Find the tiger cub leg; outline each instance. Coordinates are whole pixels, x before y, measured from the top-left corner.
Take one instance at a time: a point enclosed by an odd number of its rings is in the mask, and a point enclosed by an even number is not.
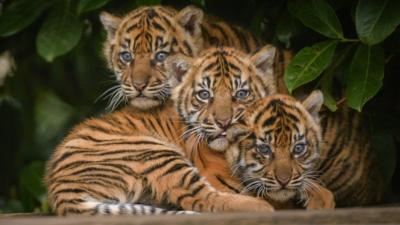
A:
[[[146,176],[145,183],[149,186],[145,188],[152,190],[152,197],[158,204],[163,205],[166,203],[169,205],[173,205],[184,210],[203,212],[226,212],[255,211],[271,211],[274,209],[270,204],[263,200],[248,196],[221,192],[215,189],[199,174],[198,169],[192,166],[190,161],[180,153],[176,151],[176,155],[169,154],[167,158],[151,163],[153,165],[144,165],[145,170],[140,173]]]
[[[105,142],[82,141],[78,142],[73,139],[61,146],[49,164],[47,178],[50,205],[59,215],[78,214],[102,214],[115,213],[110,210],[101,211],[102,207],[111,210],[113,204],[120,204],[123,210],[129,208],[131,203],[145,202],[151,205],[172,205],[185,210],[203,212],[252,211],[271,211],[272,207],[265,201],[247,196],[219,192],[212,187],[199,173],[178,147],[151,137],[134,137],[127,137],[123,140],[119,137],[118,141],[112,141],[114,151],[107,148],[112,138],[104,138]],[[84,150],[75,150],[80,148],[85,143]],[[103,207],[106,203],[109,207]]]
[[[306,203],[305,207],[308,209],[334,209],[335,207],[335,201],[333,193],[329,190],[321,185],[316,183],[313,184],[313,189],[309,190],[307,194],[308,194],[308,201],[306,201]]]

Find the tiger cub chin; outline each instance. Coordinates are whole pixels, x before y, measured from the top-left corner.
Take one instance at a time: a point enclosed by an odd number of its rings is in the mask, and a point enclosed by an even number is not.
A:
[[[297,199],[303,202],[306,208],[335,208],[334,194],[321,185],[318,180],[317,167],[321,159],[320,155],[321,137],[321,129],[319,123],[319,111],[323,103],[323,94],[319,91],[314,91],[301,103],[286,95],[271,95],[257,101],[249,107],[244,116],[244,123],[230,129],[228,137],[233,143],[226,151],[225,155],[234,175],[243,183],[245,191],[264,198],[277,205]]]

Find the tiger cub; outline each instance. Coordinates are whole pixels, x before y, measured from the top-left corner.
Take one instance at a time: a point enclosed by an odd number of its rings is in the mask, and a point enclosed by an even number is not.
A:
[[[313,92],[302,104],[287,96],[270,96],[258,101],[251,106],[244,116],[245,123],[249,132],[243,132],[246,136],[226,151],[226,157],[230,168],[246,187],[245,189],[251,191],[257,195],[265,197],[275,208],[279,208],[276,203],[286,202],[291,198],[296,196],[305,199],[306,208],[330,208],[334,206],[358,206],[371,204],[379,202],[384,192],[384,186],[376,164],[376,157],[360,114],[345,108],[341,109],[334,113],[330,112],[321,112],[318,117],[318,112],[323,102],[321,92]],[[203,151],[197,158],[207,159],[206,164],[217,161],[222,164],[223,159],[211,152]],[[227,139],[238,139],[240,132],[232,128]],[[230,186],[240,190],[235,182],[229,179],[230,183],[225,180]],[[220,177],[228,177],[220,172]],[[320,181],[326,188],[319,186]],[[231,134],[237,132],[237,137]]]
[[[228,133],[229,139],[233,142],[224,154],[234,176],[239,177],[245,191],[264,198],[274,205],[282,205],[296,199],[302,201],[307,209],[324,208],[334,208],[335,204],[333,193],[320,184],[317,171],[321,158],[322,137],[318,114],[323,102],[323,97],[321,91],[314,91],[301,103],[286,95],[272,95],[259,100],[252,104],[245,113],[243,124],[232,127]]]
[[[250,56],[231,48],[213,48],[206,51],[200,56],[194,59],[182,56],[177,56],[168,61],[168,68],[177,80],[182,80],[177,91],[181,93],[176,95],[178,111],[170,101],[164,107],[155,109],[150,113],[129,106],[120,111],[112,113],[96,119],[90,119],[75,127],[57,148],[48,162],[46,176],[49,204],[58,215],[84,214],[118,214],[191,213],[186,211],[167,211],[161,208],[206,212],[239,211],[269,211],[273,210],[270,204],[263,200],[248,196],[224,192],[213,187],[189,158],[187,149],[208,148],[207,145],[198,144],[198,137],[193,132],[207,131],[211,138],[208,146],[215,148],[225,147],[226,130],[230,124],[236,123],[248,105],[253,101],[275,92],[275,88],[272,84],[273,77],[270,69],[274,58],[274,47],[267,46]],[[189,122],[196,118],[204,118],[204,127],[198,128],[188,127],[183,121],[186,117]],[[221,112],[228,113],[230,121]]]
[[[170,84],[169,75],[165,68],[165,60],[178,53],[191,57],[195,57],[204,49],[215,46],[231,46],[250,54],[262,47],[261,42],[249,32],[237,27],[229,25],[223,22],[204,18],[203,11],[191,5],[179,11],[165,6],[149,6],[136,9],[123,17],[118,17],[105,12],[101,14],[100,18],[107,33],[107,38],[104,44],[103,52],[109,67],[114,73],[117,79],[117,85],[111,89],[114,96],[110,104],[111,109],[115,108],[120,101],[126,101],[139,109],[146,110],[160,106],[170,98],[171,90],[175,84]],[[281,66],[278,62],[274,64]],[[281,68],[279,73],[283,73]]]

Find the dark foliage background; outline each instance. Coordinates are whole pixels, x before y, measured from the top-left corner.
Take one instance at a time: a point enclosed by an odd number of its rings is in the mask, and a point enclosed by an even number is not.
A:
[[[134,1],[110,0],[1,0],[0,5],[0,212],[47,211],[45,191],[42,181],[45,162],[56,145],[73,125],[84,119],[102,113],[108,101],[97,98],[112,85],[113,76],[106,68],[101,56],[101,45],[104,35],[98,16],[100,11],[104,10],[121,15],[141,5],[163,4],[181,8],[189,4],[196,4],[208,13],[250,29],[264,39],[281,47],[290,49],[298,53],[284,75],[288,89],[293,90],[300,86],[311,88],[322,88],[327,98],[326,105],[331,111],[336,109],[336,102],[364,112],[370,119],[368,126],[373,134],[373,141],[378,151],[382,170],[388,183],[388,192],[386,202],[399,202],[400,182],[400,168],[397,162],[400,139],[400,94],[398,86],[400,49],[400,1],[394,0],[301,0],[279,1],[252,0],[240,1],[222,0],[218,1],[206,0],[138,0]]]

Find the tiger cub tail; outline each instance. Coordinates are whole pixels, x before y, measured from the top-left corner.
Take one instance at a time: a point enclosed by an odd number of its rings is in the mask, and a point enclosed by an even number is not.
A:
[[[193,211],[183,210],[169,210],[149,205],[133,203],[104,202],[92,198],[88,198],[83,202],[81,203],[81,207],[92,215],[194,215],[199,213]]]

